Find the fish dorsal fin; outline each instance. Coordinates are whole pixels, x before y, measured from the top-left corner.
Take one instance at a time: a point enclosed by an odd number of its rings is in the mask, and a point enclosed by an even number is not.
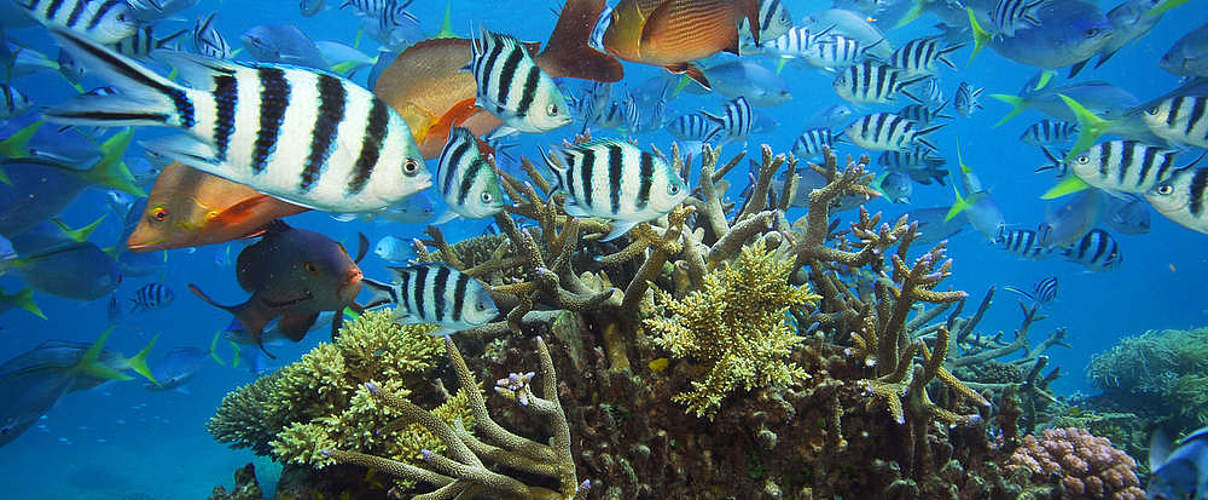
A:
[[[614,82],[622,79],[624,71],[619,61],[611,56],[592,49],[588,44],[592,32],[605,7],[605,0],[568,0],[560,13],[557,23],[546,43],[544,51],[537,55],[535,59],[539,67],[552,77],[567,77],[606,82]]]
[[[1170,456],[1172,443],[1170,439],[1166,434],[1164,430],[1159,427],[1153,431],[1150,438],[1148,458],[1148,464],[1151,471],[1155,471],[1163,465]]]
[[[457,38],[457,36],[452,27],[451,18],[452,0],[449,0],[446,4],[446,8],[443,15],[441,23],[441,27],[437,34],[432,37],[435,39]]]
[[[365,257],[369,250],[369,241],[367,237],[362,233],[358,231],[358,248],[357,255],[354,262],[359,264]]]

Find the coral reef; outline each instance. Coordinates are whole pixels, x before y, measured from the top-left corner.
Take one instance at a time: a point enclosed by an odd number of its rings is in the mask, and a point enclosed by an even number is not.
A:
[[[721,400],[737,388],[749,391],[757,387],[788,388],[807,378],[808,374],[799,366],[786,359],[794,347],[804,340],[788,322],[789,309],[801,310],[820,297],[809,292],[808,287],[793,287],[786,282],[792,262],[776,259],[773,253],[762,246],[744,247],[741,257],[732,265],[728,264],[705,275],[701,289],[693,291],[680,302],[661,289],[655,289],[658,304],[663,313],[646,319],[645,327],[654,335],[653,342],[671,353],[674,358],[696,360],[702,373],[692,383],[692,389],[672,397],[698,416],[713,414],[721,404]]]
[[[210,427],[218,438],[321,472],[282,476],[301,490],[340,492],[380,471],[400,479],[389,492],[396,496],[641,498],[655,495],[686,498],[771,497],[1013,498],[1051,491],[1029,468],[1003,468],[1025,434],[1048,421],[1059,406],[1047,387],[1060,373],[1047,367],[1047,349],[1066,345],[1060,327],[1037,343],[1029,335],[1043,315],[1022,305],[1023,320],[1011,339],[978,329],[995,293],[988,291],[972,315],[962,315],[969,294],[943,285],[955,267],[944,242],[927,249],[913,248],[919,227],[905,216],[889,222],[861,207],[845,230],[831,217],[850,202],[875,198],[867,156],[841,162],[827,150],[823,163],[806,165],[763,146],[749,197],[732,202],[725,176],[746,159],[742,153],[722,164],[719,150],[705,146],[695,162],[673,146],[667,162],[685,178],[694,170],[701,181],[683,205],[611,242],[598,241],[611,230],[608,220],[570,217],[563,208],[564,199],[527,159],[520,161],[526,180],[503,170],[498,173],[513,204],[495,218],[501,234],[450,244],[436,227],[416,246],[418,261],[440,260],[483,279],[505,318],[457,336],[444,347],[460,391],[452,397],[443,389],[449,371],[438,365],[438,344],[422,341],[422,328],[389,326],[371,312],[349,329],[388,330],[407,340],[346,341],[321,346],[297,363],[228,397]],[[813,170],[829,182],[809,194],[807,215],[789,222],[798,168]],[[495,397],[483,398],[476,380],[495,380]],[[534,349],[541,360],[540,374],[525,370]],[[771,180],[787,179],[779,190]]]
[[[233,490],[228,493],[223,486],[216,486],[209,497],[209,500],[260,500],[264,497],[258,481],[255,475],[255,469],[253,463],[249,463],[241,468],[236,470],[234,477],[235,482]]]
[[[1061,496],[1066,499],[1089,498],[1105,498],[1125,500],[1145,498],[1145,493],[1139,487],[1139,481],[1134,471],[1137,463],[1129,455],[1113,447],[1109,439],[1094,436],[1084,429],[1074,428],[1045,429],[1040,440],[1033,435],[1024,436],[1020,447],[1016,449],[1009,459],[1007,468],[1027,468],[1043,478],[1054,476],[1059,477]]]
[[[1087,400],[1087,406],[1101,411],[1133,413],[1151,424],[1161,425],[1174,435],[1183,434],[1208,424],[1208,378],[1203,374],[1208,373],[1208,327],[1194,330],[1176,330],[1148,331],[1141,335],[1123,338],[1109,350],[1093,357],[1087,368],[1086,375],[1090,383],[1103,393]]]

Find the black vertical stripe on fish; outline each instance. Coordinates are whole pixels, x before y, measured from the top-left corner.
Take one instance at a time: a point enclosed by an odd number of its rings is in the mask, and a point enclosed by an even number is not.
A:
[[[608,169],[609,210],[611,214],[615,215],[619,212],[620,204],[621,185],[622,183],[623,151],[619,145],[613,145],[609,146]]]
[[[594,150],[588,149],[583,151],[580,168],[583,196],[580,205],[585,207],[589,207],[593,206],[593,180],[592,175],[595,162],[595,154]]]
[[[1183,105],[1184,97],[1180,96],[1174,99],[1171,103],[1169,112],[1166,118],[1166,126],[1173,127],[1177,121],[1181,109]]]
[[[1202,217],[1205,210],[1205,191],[1208,190],[1208,168],[1200,168],[1195,171],[1189,187],[1190,201],[1189,209],[1191,214],[1197,218]]]
[[[1193,130],[1205,117],[1205,101],[1208,101],[1208,98],[1202,97],[1191,98],[1192,102],[1192,106],[1187,125],[1184,131],[1184,135],[1190,137],[1193,132]],[[1172,107],[1171,115],[1173,116],[1174,112]]]
[[[76,25],[86,6],[90,2],[87,0],[76,0],[74,5],[65,23],[66,26],[70,28],[75,28]]]
[[[62,5],[64,0],[52,0],[47,7],[47,11],[44,17],[49,20],[54,19],[55,15]]]
[[[256,174],[263,172],[267,165],[267,161],[276,149],[285,112],[288,105],[291,88],[281,69],[266,67],[262,67],[257,70],[261,88],[260,97],[259,127],[254,143],[254,149],[251,167]]]
[[[428,266],[417,266],[415,281],[412,288],[412,292],[415,302],[415,307],[414,312],[420,319],[429,320],[424,307],[425,299],[424,295],[426,290],[426,285],[428,274]]]
[[[107,12],[117,5],[121,4],[124,0],[108,0],[97,9],[87,27],[87,30],[92,30],[96,28],[104,18]],[[79,0],[82,2],[86,0]]]
[[[522,89],[521,98],[517,106],[516,111],[517,116],[522,117],[527,116],[532,103],[536,96],[538,86],[540,79],[540,68],[534,64],[531,65]]]
[[[332,76],[319,73],[317,81],[317,89],[319,97],[318,115],[311,136],[310,152],[303,169],[300,186],[301,191],[306,192],[318,181],[337,135],[339,125],[344,119],[347,92],[340,80]]]
[[[379,160],[389,122],[389,111],[386,104],[378,98],[374,98],[372,104],[363,137],[361,149],[353,169],[352,176],[347,185],[346,193],[351,194],[359,193],[365,186]]]
[[[439,174],[442,175],[441,185],[444,187],[442,194],[447,196],[453,187],[453,181],[457,170],[470,145],[469,143],[463,141],[458,143],[454,150],[450,152],[450,157],[446,165],[447,169]],[[462,194],[459,188],[458,197],[460,198]]]
[[[481,161],[476,160],[467,166],[465,173],[462,177],[458,187],[458,193],[457,200],[459,205],[465,205],[471,190],[479,174],[479,169],[487,167]],[[471,146],[477,147],[475,144]]]
[[[230,143],[230,138],[234,131],[238,99],[238,81],[233,75],[214,75],[215,90],[213,92],[216,108],[216,118],[213,133],[217,161],[225,161]]]
[[[499,72],[499,77],[497,93],[497,102],[501,107],[507,103],[513,81],[517,72],[519,64],[523,57],[523,48],[518,46],[513,48],[508,54]],[[503,44],[496,42],[501,48]]]
[[[641,210],[646,209],[650,199],[650,193],[653,184],[654,164],[654,159],[653,155],[643,152],[640,156],[639,188],[636,203],[636,209]]]
[[[574,166],[573,159],[574,157],[570,155],[564,155],[563,157],[566,164],[566,171],[560,176],[564,178],[565,185],[563,186],[565,193],[569,196],[577,198],[575,189],[574,174],[573,170]]]
[[[1145,147],[1145,151],[1138,175],[1138,184],[1143,184],[1145,181],[1149,172],[1155,165],[1159,152],[1157,148],[1149,147]],[[1160,180],[1161,171],[1161,167],[1159,167],[1158,175],[1159,177],[1154,180]]]
[[[438,267],[433,280],[433,291],[435,322],[443,322],[447,304],[446,303],[445,294],[450,273],[450,268],[445,266]]]
[[[118,72],[129,79],[156,90],[172,99],[176,110],[180,128],[191,128],[195,123],[195,107],[183,90],[161,84],[154,80],[147,78],[129,65],[117,58],[107,50],[89,44],[79,43],[68,36],[62,39],[71,42],[73,46],[90,55],[99,59],[109,67]]]
[[[1109,169],[1113,160],[1113,155],[1114,143],[1110,141],[1103,144],[1099,167],[1099,173],[1101,177],[1107,177]]]
[[[1134,165],[1136,150],[1142,146],[1137,143],[1126,143],[1122,149],[1122,154],[1120,166],[1117,170],[1117,180],[1120,185],[1124,184],[1125,178]],[[1147,161],[1151,159],[1152,148],[1146,148],[1143,152],[1143,159]]]
[[[465,298],[467,287],[469,283],[469,276],[463,273],[458,273],[457,280],[454,291],[454,302],[451,319],[455,322],[460,322],[463,316],[462,312],[465,304]]]

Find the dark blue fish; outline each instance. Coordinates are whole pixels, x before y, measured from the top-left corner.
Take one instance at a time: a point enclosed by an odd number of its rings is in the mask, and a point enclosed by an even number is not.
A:
[[[143,387],[151,390],[162,391],[175,390],[179,389],[192,380],[210,356],[208,351],[193,347],[180,347],[169,351],[152,365],[155,378],[158,383],[146,382]]]
[[[1208,497],[1208,481],[1204,480],[1208,472],[1208,426],[1193,432],[1176,443],[1178,447],[1171,452],[1172,444],[1161,430],[1156,431],[1151,438],[1149,457],[1149,463],[1152,473],[1147,489],[1147,498],[1164,500],[1187,499],[1201,500]]]
[[[1113,29],[1111,22],[1096,5],[1079,0],[1064,0],[1045,3],[1038,8],[1035,15],[1040,23],[1017,30],[1013,36],[995,37],[989,46],[998,54],[1017,63],[1048,69],[1056,69],[1080,63],[1099,53],[1111,40]]]
[[[36,255],[32,255],[6,261],[3,265],[7,266],[13,274],[22,279],[31,287],[40,292],[80,301],[91,301],[102,297],[114,291],[120,282],[116,261],[93,243],[77,243]]]

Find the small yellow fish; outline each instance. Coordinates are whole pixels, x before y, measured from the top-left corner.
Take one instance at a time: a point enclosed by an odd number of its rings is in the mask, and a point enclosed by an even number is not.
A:
[[[670,365],[670,360],[665,357],[660,357],[648,363],[648,367],[655,373],[660,373],[666,369]]]

